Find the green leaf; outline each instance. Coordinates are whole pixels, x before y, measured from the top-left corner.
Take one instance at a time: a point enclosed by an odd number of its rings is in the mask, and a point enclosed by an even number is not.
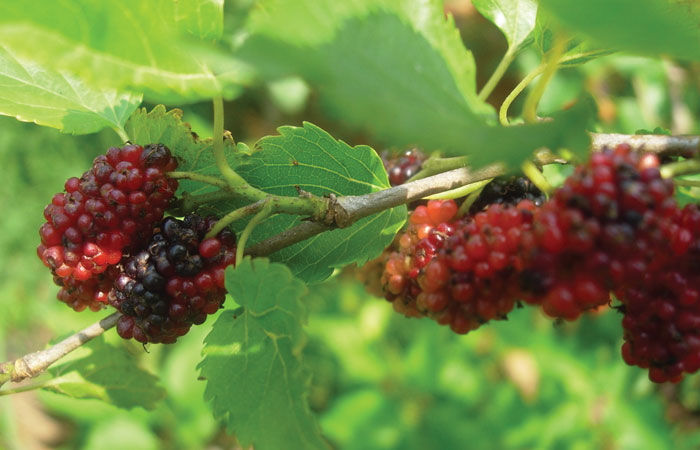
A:
[[[202,377],[208,380],[204,398],[212,402],[215,416],[225,421],[228,430],[234,432],[243,447],[254,446],[257,450],[276,449],[325,449],[329,447],[321,436],[318,425],[307,404],[309,377],[302,367],[301,354],[305,341],[302,325],[306,319],[306,310],[300,299],[306,290],[303,282],[293,277],[288,268],[280,264],[269,263],[266,259],[246,259],[234,269],[227,270],[226,285],[228,292],[242,308],[242,313],[228,310],[222,313],[205,340],[204,358],[200,365]]]
[[[219,173],[212,155],[213,139],[200,139],[192,131],[189,124],[182,121],[182,111],[178,109],[167,111],[164,105],[158,105],[149,112],[144,108],[138,110],[130,117],[125,126],[126,131],[132,142],[142,145],[153,143],[160,143],[168,147],[179,162],[178,170],[210,175],[215,175]],[[203,193],[216,189],[210,186],[188,180],[180,180],[178,192]],[[236,166],[242,156],[234,149],[233,142],[228,135],[225,143],[226,155],[230,165]]]
[[[483,153],[474,154],[468,153],[470,160],[476,167],[494,161],[500,161],[511,167],[516,167],[526,158],[531,157],[533,152],[539,148],[547,148],[551,150],[566,149],[580,156],[585,160],[590,148],[590,138],[586,130],[590,127],[595,109],[594,101],[588,97],[580,100],[570,109],[552,115],[548,121],[502,127],[495,127],[485,126],[467,130],[465,134],[475,148],[484,149]],[[466,154],[458,151],[446,152],[447,155],[461,155]]]
[[[0,6],[0,40],[20,57],[37,62],[54,70],[67,70],[89,83],[102,87],[126,88],[145,92],[151,101],[179,102],[206,99],[224,92],[232,96],[237,92],[234,87],[247,80],[250,75],[243,66],[219,51],[215,58],[205,55],[208,60],[216,60],[217,72],[212,71],[213,64],[204,62],[180,36],[179,26],[190,27],[190,19],[184,24],[176,24],[175,4],[180,2],[160,2],[155,4],[138,0],[86,0],[79,3],[69,0],[37,0],[31,3],[19,2],[3,2]],[[211,19],[208,13],[202,19]]]
[[[281,135],[261,139],[256,145],[256,151],[250,156],[232,145],[232,140],[227,138],[225,152],[230,165],[252,186],[275,195],[298,196],[297,187],[316,195],[361,195],[390,187],[382,161],[369,146],[350,147],[312,124],[305,123],[303,127],[284,127],[279,129]],[[309,282],[321,281],[329,277],[335,268],[356,262],[361,264],[377,256],[386,248],[405,221],[407,210],[402,206],[362,219],[351,227],[326,232],[282,250],[271,256],[273,260],[287,264],[295,275]],[[212,155],[212,139],[200,140],[193,136],[188,124],[182,122],[182,113],[179,109],[166,112],[165,106],[159,105],[150,112],[140,108],[127,122],[126,130],[133,142],[140,144],[161,143],[169,147],[180,163],[178,170],[214,175],[219,174]],[[276,215],[257,226],[251,239],[252,243],[281,232],[300,223],[300,216]],[[205,206],[200,211],[221,216],[243,205],[236,201],[222,201]],[[178,193],[202,194],[216,189],[210,186],[188,180],[180,180]],[[235,225],[239,232],[246,223],[240,222]]]
[[[223,31],[223,12],[224,0],[179,0],[172,2],[173,14],[176,22],[181,30],[198,37],[205,39],[219,39]]]
[[[392,146],[416,145],[427,150],[439,150],[451,155],[469,155],[475,166],[501,160],[518,166],[535,148],[570,146],[576,151],[585,151],[589,142],[583,133],[588,120],[584,107],[565,113],[556,122],[507,128],[490,126],[491,108],[476,98],[474,83],[474,64],[470,53],[463,47],[453,23],[444,19],[442,6],[438,1],[396,0],[344,2],[275,0],[267,2],[250,16],[252,35],[239,51],[240,56],[250,61],[269,77],[298,74],[319,90],[321,102],[329,113],[344,124],[369,133],[377,142]]]
[[[89,432],[85,439],[85,448],[96,450],[122,450],[126,448],[137,450],[157,450],[159,447],[159,441],[154,430],[149,429],[148,423],[144,423],[137,418],[119,416],[110,419],[98,422],[95,426],[88,428]]]
[[[561,67],[571,67],[583,64],[593,59],[613,53],[614,51],[607,48],[600,47],[599,45],[587,39],[577,36],[570,37],[566,45],[566,49],[558,62]],[[535,29],[533,33],[536,47],[543,56],[551,50],[553,43],[555,30],[558,29],[558,25],[552,24],[551,19],[548,14],[542,14],[540,10],[537,15],[537,19]]]
[[[309,123],[304,123],[303,127],[283,127],[279,129],[280,135],[264,138],[256,144],[257,151],[236,168],[237,172],[253,186],[275,195],[298,196],[298,188],[316,195],[361,195],[385,189],[390,187],[382,162],[374,150],[367,146],[351,147],[344,142],[336,140],[323,130]],[[406,208],[402,206],[375,214],[359,221],[350,227],[326,232],[284,249],[271,256],[273,260],[284,263],[290,267],[295,275],[308,282],[323,281],[331,275],[334,269],[356,262],[361,264],[379,255],[389,244],[406,219]],[[257,227],[252,239],[257,241],[281,232],[302,222],[300,216],[278,215],[265,221]]]
[[[305,0],[278,0],[265,2],[253,12],[249,26],[252,32],[238,54],[270,78],[293,74],[300,75],[320,90],[320,100],[330,114],[344,123],[369,132],[377,139],[389,145],[419,145],[429,150],[440,148],[463,148],[469,145],[466,139],[454,140],[444,134],[446,130],[462,130],[494,118],[492,107],[477,98],[475,87],[475,67],[472,55],[464,46],[451,18],[445,19],[441,2],[434,0],[393,0],[348,2]]]
[[[56,72],[18,58],[0,45],[0,114],[16,117],[19,120],[56,128],[66,133],[85,134],[96,132],[106,127],[121,129],[129,116],[141,103],[141,95],[111,90],[97,90],[85,85],[85,83],[69,74]]]
[[[700,17],[700,4],[683,0],[646,0],[642,2],[633,0],[591,0],[587,1],[565,0],[541,0],[541,7],[555,17],[566,30],[579,33],[602,47],[649,55],[665,55],[687,60],[700,60]]]
[[[490,21],[496,25],[504,34],[508,43],[509,48],[517,48],[527,40],[535,26],[538,5],[536,0],[471,0],[476,9]]]
[[[123,347],[106,343],[103,337],[98,337],[74,352],[70,357],[48,370],[55,378],[42,385],[43,389],[74,398],[86,398],[103,400],[122,408],[133,408],[139,406],[149,409],[155,408],[157,402],[165,397],[165,392],[157,383],[157,377],[138,367],[134,361],[134,356],[129,354]]]

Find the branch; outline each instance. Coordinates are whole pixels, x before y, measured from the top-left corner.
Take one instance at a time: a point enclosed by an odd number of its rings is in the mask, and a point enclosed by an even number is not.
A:
[[[699,155],[700,136],[641,135],[605,134],[591,133],[592,143],[592,150],[599,151],[606,147],[612,148],[620,144],[629,144],[633,149],[653,153],[672,156],[680,156],[690,158]]]
[[[467,168],[462,168],[417,180],[385,190],[361,196],[351,196],[336,198],[334,207],[335,225],[329,225],[316,222],[306,222],[267,239],[250,247],[245,253],[254,256],[265,256],[324,232],[339,227],[347,227],[363,217],[397,206],[415,201],[433,194],[453,189],[457,187],[505,174],[503,166],[493,164],[477,171],[471,171]],[[699,155],[700,136],[635,135],[591,133],[592,151],[599,151],[606,147],[613,147],[625,143],[630,145],[633,149],[665,155],[691,157]],[[535,159],[537,164],[560,163],[563,161],[548,152],[539,152]]]
[[[15,360],[0,364],[0,387],[8,381],[16,382],[35,377],[43,372],[52,364],[79,347],[113,327],[117,322],[121,315],[120,313],[116,312],[107,317],[58,343],[47,349],[29,354]]]
[[[331,199],[331,204],[333,219],[333,225],[328,225],[317,222],[305,222],[297,226],[250,247],[246,253],[252,256],[262,256],[270,254],[320,233],[331,229],[348,227],[360,219],[384,210],[421,199],[430,195],[454,189],[461,186],[505,174],[505,167],[499,164],[495,164],[475,171],[466,168],[462,168],[407,183],[384,190],[360,196],[347,196]]]

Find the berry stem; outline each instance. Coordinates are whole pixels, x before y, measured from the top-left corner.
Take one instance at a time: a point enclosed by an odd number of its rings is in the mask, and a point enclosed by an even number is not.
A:
[[[214,115],[214,120],[213,137],[214,141],[213,148],[213,153],[217,167],[229,186],[233,188],[237,187],[246,186],[247,182],[231,168],[226,159],[224,148],[224,113],[223,100],[221,96],[217,96],[213,99]]]
[[[533,90],[529,92],[524,105],[523,116],[526,123],[533,123],[537,122],[537,107],[543,95],[546,88],[557,69],[559,61],[565,50],[568,40],[559,33],[555,37],[552,49],[548,52],[544,64],[544,68],[542,76],[538,81]]]
[[[485,101],[490,95],[495,87],[496,87],[508,68],[515,58],[518,52],[518,47],[509,47],[491,76],[478,95],[478,99]]]
[[[0,364],[0,386],[9,381],[16,382],[35,377],[46,370],[49,366],[74,350],[113,327],[117,322],[121,314],[117,312],[110,315],[96,323],[67,338],[47,349],[35,352],[24,356],[13,361],[10,361]]]
[[[696,159],[687,159],[689,160],[680,161],[667,164],[662,166],[660,170],[662,178],[673,178],[678,176],[683,175],[695,174],[700,173],[700,160]]]
[[[307,194],[301,197],[292,197],[269,195],[265,198],[235,210],[229,213],[218,221],[214,227],[208,232],[205,238],[215,237],[221,231],[234,222],[252,214],[258,213],[267,205],[272,213],[280,213],[309,216],[314,220],[318,221],[323,219],[326,215],[329,207],[329,200]]]
[[[492,179],[488,179],[474,184],[480,184],[480,186],[476,189],[467,197],[459,208],[456,217],[460,218],[468,215],[471,207],[478,198],[481,193],[486,185],[492,181]]]
[[[130,138],[122,127],[113,127],[112,129],[118,134],[121,139],[123,143],[130,141]]]
[[[453,190],[447,191],[437,194],[432,195],[424,198],[424,199],[429,200],[437,200],[454,199],[463,197],[468,195],[474,192],[479,191],[486,185],[492,181],[492,179],[487,179],[472,183]]]
[[[205,240],[217,236],[221,231],[234,222],[252,214],[259,212],[265,205],[268,200],[261,200],[237,209],[231,212],[216,222],[214,226],[205,236]]]
[[[169,210],[175,215],[182,216],[186,215],[197,210],[200,206],[228,199],[232,199],[236,197],[236,193],[228,190],[222,189],[202,194],[194,195],[187,192],[183,192],[180,199],[174,202]]]
[[[225,181],[221,179],[216,177],[192,172],[176,171],[171,172],[167,173],[167,177],[174,179],[187,179],[198,182],[218,187],[221,189],[229,190],[230,186]]]
[[[522,171],[535,186],[548,197],[552,193],[553,189],[551,185],[544,176],[534,163],[528,160],[524,162],[521,167]]]
[[[258,224],[273,214],[273,208],[272,203],[266,202],[260,211],[252,218],[243,231],[240,236],[236,252],[236,265],[240,264],[244,255],[245,245],[251,233]]]
[[[525,88],[538,76],[545,70],[545,64],[541,64],[527,75],[520,82],[508,95],[504,100],[499,110],[499,122],[504,126],[509,126],[508,114],[508,110],[512,103]]]

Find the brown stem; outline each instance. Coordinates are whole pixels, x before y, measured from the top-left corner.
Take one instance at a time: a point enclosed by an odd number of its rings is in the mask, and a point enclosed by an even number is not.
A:
[[[642,150],[648,152],[673,156],[682,156],[687,158],[697,156],[699,152],[700,136],[695,136],[691,135],[685,136],[655,135],[635,135],[613,134],[605,134],[591,133],[592,143],[592,150],[599,151],[607,147],[611,148],[624,143],[628,144],[635,150]]]

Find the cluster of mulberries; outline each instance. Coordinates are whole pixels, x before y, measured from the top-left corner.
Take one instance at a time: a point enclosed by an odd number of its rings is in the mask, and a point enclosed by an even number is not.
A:
[[[143,342],[171,343],[187,332],[192,324],[199,324],[221,307],[225,297],[224,270],[235,261],[235,236],[226,229],[213,238],[204,238],[217,219],[190,215],[181,221],[173,218],[162,218],[177,189],[177,181],[166,176],[178,166],[168,147],[158,144],[142,146],[128,145],[122,148],[112,148],[94,160],[92,167],[79,178],[69,178],[65,184],[65,192],[56,194],[44,211],[45,222],[40,229],[41,243],[37,250],[39,258],[51,270],[56,284],[61,287],[57,297],[78,312],[87,308],[96,311],[110,304],[122,313],[117,329],[121,336]]]
[[[507,201],[488,205],[480,212],[461,219],[455,219],[456,205],[453,201],[433,201],[414,210],[408,227],[387,259],[381,281],[387,298],[397,311],[411,317],[429,317],[459,333],[466,333],[491,320],[504,318],[519,300],[539,306],[551,317],[575,321],[583,312],[607,304],[613,291],[622,303],[625,344],[622,351],[626,362],[650,369],[652,381],[678,381],[684,372],[695,372],[700,366],[700,316],[700,213],[695,205],[679,209],[673,197],[673,183],[660,177],[658,157],[651,155],[640,155],[622,145],[592,154],[590,161],[578,167],[551,199],[539,205],[526,197],[514,205]]]
[[[610,291],[630,283],[636,283],[640,274],[646,271],[646,265],[640,266],[641,259],[656,257],[659,264],[665,256],[655,256],[663,250],[664,242],[656,242],[651,249],[645,237],[654,234],[658,223],[668,205],[675,205],[672,182],[660,178],[658,157],[650,154],[644,156],[631,151],[627,145],[592,154],[588,163],[578,166],[575,171],[544,205],[536,211],[530,248],[523,248],[524,268],[521,278],[522,297],[526,302],[541,304],[545,312],[551,316],[574,320],[585,310],[608,302]]]
[[[650,378],[656,382],[679,381],[684,373],[695,373],[700,367],[700,212],[697,205],[687,205],[682,211],[668,202],[650,231],[642,237],[629,264],[636,268],[616,294],[622,303],[624,337],[625,341],[622,350],[623,359],[629,364],[649,369]]]
[[[399,240],[398,250],[392,253],[386,265],[382,279],[387,297],[397,311],[411,317],[429,316],[442,325],[449,325],[456,333],[466,333],[493,319],[502,319],[512,310],[518,298],[517,268],[520,264],[519,250],[523,235],[532,228],[533,213],[536,207],[530,200],[523,200],[515,206],[492,205],[484,211],[463,219],[455,219],[457,208],[453,200],[433,200],[415,210],[411,216],[409,227]]]
[[[56,194],[44,211],[45,222],[40,229],[41,243],[37,249],[38,255],[46,266],[50,268],[58,285],[62,287],[58,297],[78,311],[88,307],[94,311],[100,308],[107,302],[104,290],[113,273],[107,269],[119,263],[124,253],[143,244],[150,236],[153,225],[161,219],[177,188],[177,181],[166,178],[165,174],[178,166],[167,147],[160,145],[128,145],[122,148],[110,148],[105,155],[98,156],[94,161],[92,167],[79,178],[69,178],[65,184],[65,192]]]
[[[171,343],[188,331],[192,324],[202,324],[208,314],[212,314],[220,308],[225,299],[224,274],[225,268],[235,262],[235,236],[228,230],[223,231],[213,238],[203,239],[216,221],[215,217],[204,218],[193,214],[182,220],[168,217],[155,227],[155,233],[145,249],[126,259],[123,264],[124,268],[109,295],[109,303],[123,314],[117,325],[118,334],[125,339],[133,338],[140,342],[154,342]]]

